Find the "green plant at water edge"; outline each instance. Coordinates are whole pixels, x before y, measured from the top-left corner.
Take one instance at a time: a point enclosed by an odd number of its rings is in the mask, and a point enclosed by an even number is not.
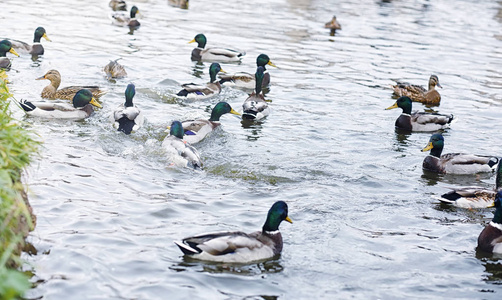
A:
[[[22,127],[13,119],[9,110],[9,100],[12,96],[9,92],[4,80],[0,78],[0,205],[0,300],[20,298],[26,290],[30,288],[29,278],[16,268],[21,265],[20,253],[26,236],[30,230],[34,229],[34,224],[21,181],[22,170],[30,163],[32,156],[38,152],[39,142],[32,138],[33,134],[28,130]]]

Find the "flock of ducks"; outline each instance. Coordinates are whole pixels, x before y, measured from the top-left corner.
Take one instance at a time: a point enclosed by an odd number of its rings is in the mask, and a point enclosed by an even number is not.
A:
[[[457,153],[442,154],[445,138],[439,133],[434,133],[426,147],[421,151],[431,151],[423,162],[423,169],[433,172],[451,174],[473,174],[481,172],[491,172],[497,166],[496,186],[493,190],[479,187],[463,187],[455,189],[437,198],[460,207],[496,207],[495,216],[478,237],[478,250],[491,253],[502,253],[502,168],[498,157]],[[181,99],[200,100],[219,95],[224,84],[254,91],[243,102],[242,116],[243,120],[259,120],[268,116],[270,111],[262,89],[270,84],[270,75],[265,66],[275,66],[266,54],[260,54],[256,60],[257,68],[255,74],[246,73],[226,74],[219,63],[238,62],[247,54],[243,51],[214,47],[206,47],[207,39],[204,34],[197,34],[190,43],[197,43],[191,54],[191,60],[211,62],[209,69],[209,81],[205,84],[184,83],[176,96]],[[292,222],[288,215],[288,206],[284,201],[277,201],[269,210],[262,230],[251,234],[240,232],[226,232],[193,236],[174,242],[184,254],[197,259],[221,262],[249,262],[271,258],[281,253],[283,244],[279,228],[282,221]],[[18,103],[27,115],[45,118],[70,119],[84,119],[91,115],[95,107],[102,108],[97,100],[106,93],[97,86],[72,86],[60,88],[61,76],[57,70],[49,70],[45,75],[36,79],[51,81],[41,92],[42,98],[52,100],[70,100],[70,102],[52,101],[35,102],[23,100]],[[411,132],[436,132],[449,127],[456,119],[454,115],[424,112],[412,112],[412,102],[420,102],[427,105],[439,105],[441,97],[435,86],[440,87],[438,76],[431,75],[427,90],[421,86],[398,82],[392,87],[398,99],[389,109],[401,108],[402,112],[395,122],[395,128]],[[162,142],[162,147],[174,156],[177,164],[197,169],[204,166],[194,145],[201,141],[220,125],[220,118],[227,113],[241,115],[225,102],[219,102],[213,108],[209,119],[174,121],[169,126],[169,134]],[[110,115],[110,120],[116,130],[129,134],[139,130],[144,123],[144,114],[133,102],[136,91],[133,83],[127,86],[125,93],[125,102],[117,107]],[[34,45],[7,39],[0,41],[0,68],[8,70],[12,63],[6,56],[7,52],[20,56],[14,48],[22,49],[33,55],[43,55],[44,49],[40,42],[42,37],[49,41],[44,28],[40,27],[35,30]],[[112,0],[109,5],[116,13],[112,14],[113,24],[138,28],[140,24],[136,17],[139,11],[136,5],[132,7],[129,14],[119,13],[128,10],[124,0]],[[104,67],[107,78],[123,78],[128,75],[124,67],[114,60]],[[333,36],[342,27],[334,17],[325,26]],[[170,0],[169,4],[188,9],[188,0]],[[7,80],[4,70],[0,74],[0,80]]]

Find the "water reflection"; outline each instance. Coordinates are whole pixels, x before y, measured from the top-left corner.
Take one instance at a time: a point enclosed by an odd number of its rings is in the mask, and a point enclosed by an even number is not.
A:
[[[269,260],[252,264],[219,263],[196,260],[185,255],[182,262],[170,268],[179,272],[189,269],[194,269],[199,272],[218,273],[252,276],[257,275],[279,273],[283,271],[284,267],[280,263],[278,257],[277,259]]]
[[[192,69],[192,75],[196,77],[197,78],[202,78],[204,74],[204,69],[205,67],[203,62],[201,61],[197,61],[194,65]]]
[[[480,260],[481,264],[484,266],[486,275],[483,280],[492,284],[496,284],[498,285],[502,284],[502,254],[488,254],[477,250],[476,254],[476,258]]]
[[[258,121],[243,119],[241,123],[242,128],[247,129],[246,132],[246,136],[247,140],[251,141],[255,141],[259,139],[260,138],[262,134],[261,135],[263,121],[262,120]]]

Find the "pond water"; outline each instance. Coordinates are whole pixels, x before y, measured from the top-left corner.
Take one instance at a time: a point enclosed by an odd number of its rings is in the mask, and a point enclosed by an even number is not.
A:
[[[437,176],[424,173],[421,166],[425,154],[420,151],[429,140],[429,133],[401,134],[393,129],[399,110],[383,110],[394,103],[390,86],[396,79],[426,85],[431,73],[440,77],[442,102],[436,111],[458,115],[458,122],[445,132],[445,151],[502,155],[499,123],[502,118],[502,3],[495,1],[442,0],[436,1],[323,1],[319,0],[191,1],[188,11],[169,6],[166,1],[135,0],[142,15],[140,28],[133,32],[111,24],[108,1],[41,0],[33,1],[2,0],[2,35],[30,42],[35,28],[42,25],[53,42],[42,41],[46,54],[34,61],[27,55],[12,59],[14,68],[9,72],[10,88],[16,98],[38,100],[46,82],[34,80],[54,68],[63,75],[62,86],[96,84],[109,91],[101,99],[104,107],[82,122],[30,119],[14,106],[14,115],[30,124],[44,142],[41,154],[26,172],[25,180],[38,223],[28,240],[37,251],[24,255],[36,286],[25,295],[30,299],[287,299],[354,298],[358,299],[441,298],[500,299],[502,292],[502,262],[496,258],[476,257],[477,236],[493,215],[491,209],[467,210],[440,204],[430,196],[446,192],[450,186],[473,185],[494,186],[495,174],[471,176]],[[193,36],[205,32],[209,44],[246,50],[242,64],[222,64],[226,72],[254,72],[256,56],[265,52],[279,68],[271,68],[270,116],[259,123],[244,126],[236,115],[224,115],[220,128],[197,146],[206,167],[201,172],[171,167],[160,145],[170,121],[208,115],[212,105],[224,99],[239,111],[247,95],[244,91],[226,87],[218,97],[198,102],[181,102],[172,97],[184,82],[207,82],[209,63],[197,64],[190,60]],[[225,230],[255,231],[261,228],[272,202],[286,200],[293,224],[283,223],[280,228],[286,245],[280,258],[247,265],[212,264],[185,259],[172,241],[195,234]],[[135,103],[146,113],[146,126],[130,136],[114,131],[107,119],[111,111],[123,101],[127,83],[136,83]],[[126,68],[129,77],[109,82],[101,69],[117,57]],[[335,14],[343,29],[332,36],[324,26]],[[427,109],[416,102],[414,109]]]

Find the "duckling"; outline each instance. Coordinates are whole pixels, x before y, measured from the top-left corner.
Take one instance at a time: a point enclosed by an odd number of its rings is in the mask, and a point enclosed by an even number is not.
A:
[[[184,9],[188,9],[189,7],[189,0],[168,0],[168,4],[172,6],[177,7]]]
[[[220,84],[225,85],[234,86],[242,88],[250,89],[254,89],[256,84],[254,74],[243,72],[239,72],[232,75],[219,74]],[[263,67],[264,71],[264,76],[262,82],[262,88],[267,87],[270,83],[270,74],[266,69],[266,65],[277,67],[276,65],[271,62],[269,57],[264,54],[260,54],[257,58],[256,63],[258,67]]]
[[[0,41],[0,69],[10,69],[11,65],[11,60],[6,57],[6,53],[9,52],[19,57],[19,55],[12,47],[12,43],[8,40],[4,40]]]
[[[341,26],[334,15],[332,19],[330,22],[325,23],[325,28],[331,29],[330,30],[330,35],[333,36],[335,35],[336,30],[341,30]]]
[[[220,126],[220,119],[223,114],[230,113],[237,115],[241,115],[233,109],[227,102],[218,102],[214,107],[211,112],[211,116],[208,120],[206,119],[190,120],[182,122],[183,128],[185,132],[184,140],[192,144],[199,142],[207,136],[211,132],[217,127]]]
[[[61,77],[60,73],[56,70],[49,70],[45,75],[36,79],[37,80],[42,80],[46,79],[50,81],[50,84],[43,89],[41,94],[42,98],[52,99],[50,100],[58,99],[71,100],[78,91],[82,89],[86,89],[90,90],[95,98],[98,98],[107,92],[102,91],[98,86],[71,86],[59,89],[58,89],[61,82]]]
[[[444,145],[444,139],[442,135],[438,133],[432,135],[428,144],[422,151],[423,152],[431,150],[431,153],[423,160],[423,169],[437,173],[454,174],[474,174],[482,172],[491,172],[499,161],[498,157],[458,153],[450,153],[441,155]]]
[[[122,13],[116,13],[111,16],[113,20],[113,24],[119,26],[123,26],[123,27],[127,26],[130,27],[135,28],[140,26],[140,22],[136,19],[136,14],[140,13],[139,12],[139,9],[135,6],[133,6],[130,11],[130,15],[129,16],[125,15]]]
[[[175,243],[184,254],[196,259],[210,261],[230,263],[247,263],[269,259],[278,255],[282,252],[283,246],[282,236],[279,230],[279,226],[283,220],[292,223],[288,215],[288,205],[283,201],[277,201],[272,206],[268,212],[266,221],[262,228],[262,230],[248,234],[243,232],[224,232],[201,235],[185,238],[180,242],[175,240]]]
[[[490,207],[493,203],[496,195],[498,191],[502,190],[502,164],[499,163],[497,167],[496,184],[494,189],[490,189],[482,187],[476,186],[467,186],[455,188],[450,188],[452,190],[440,196],[431,196],[434,198],[444,203],[452,204],[458,207],[467,208],[483,208]]]
[[[220,83],[216,79],[216,75],[220,72],[224,72],[221,67],[218,63],[212,63],[209,69],[210,79],[208,83],[201,85],[202,84],[188,83],[182,85],[183,89],[177,93],[177,96],[182,97],[189,99],[195,99],[199,100],[206,99],[219,94],[221,91],[221,87]]]
[[[125,69],[122,65],[117,62],[120,58],[113,61],[110,61],[103,69],[108,79],[114,78],[118,79],[123,78],[127,76],[127,73]]]
[[[95,100],[90,90],[82,89],[76,93],[72,100],[72,104],[57,102],[30,102],[26,100],[23,100],[19,103],[27,115],[44,118],[61,119],[73,119],[78,120],[87,118],[94,112],[93,105],[99,108],[103,107]]]
[[[109,3],[109,7],[111,7],[113,11],[127,11],[127,5],[125,1],[123,0],[111,0]]]
[[[194,39],[189,42],[190,43],[197,42],[198,46],[194,49],[193,49],[191,57],[192,61],[205,61],[225,63],[226,62],[239,62],[246,53],[231,49],[220,48],[216,48],[216,47],[204,49],[206,45],[207,40],[204,34],[197,34]]]
[[[41,43],[41,38],[43,38],[48,41],[51,42],[51,41],[47,35],[45,30],[44,27],[37,27],[34,33],[34,36],[33,45],[29,45],[29,44],[24,42],[15,40],[11,40],[12,42],[12,47],[19,50],[27,51],[29,54],[34,55],[43,55],[44,53],[44,48],[42,44]]]
[[[397,84],[392,86],[394,91],[394,94],[400,97],[402,96],[406,96],[410,97],[413,101],[419,102],[430,105],[439,105],[440,103],[441,97],[439,93],[435,88],[437,86],[441,88],[443,87],[439,83],[438,76],[434,75],[431,75],[429,81],[428,90],[425,90],[422,86],[414,85],[408,84],[410,83],[397,82]]]
[[[488,253],[493,253],[502,254],[502,191],[498,191],[495,197],[494,204],[490,207],[495,207],[496,209],[492,221],[483,229],[478,238],[478,243],[477,250]]]
[[[391,106],[385,109],[388,110],[400,107],[402,110],[402,114],[396,119],[395,126],[397,128],[415,132],[419,131],[423,132],[434,131],[447,128],[456,118],[452,114],[448,115],[435,113],[417,112],[412,113],[412,101],[408,96],[403,96],[398,98],[394,105]]]
[[[202,163],[198,151],[192,146],[188,143],[183,140],[184,130],[181,122],[177,121],[173,121],[170,127],[170,135],[166,137],[162,143],[162,147],[166,150],[166,152],[174,154],[175,156],[174,162],[179,165],[185,167],[190,167],[194,169],[202,169],[203,164]]]
[[[269,115],[270,109],[266,101],[265,101],[263,93],[261,93],[262,86],[262,82],[264,75],[264,69],[260,65],[257,69],[255,76],[256,80],[255,79],[256,84],[255,91],[247,98],[243,104],[243,110],[242,119],[253,120],[259,120]]]
[[[113,123],[115,128],[119,131],[129,134],[133,131],[137,131],[144,123],[144,116],[137,106],[133,104],[133,98],[135,95],[135,85],[131,83],[127,87],[125,93],[125,103],[118,106],[110,117],[110,118]]]

